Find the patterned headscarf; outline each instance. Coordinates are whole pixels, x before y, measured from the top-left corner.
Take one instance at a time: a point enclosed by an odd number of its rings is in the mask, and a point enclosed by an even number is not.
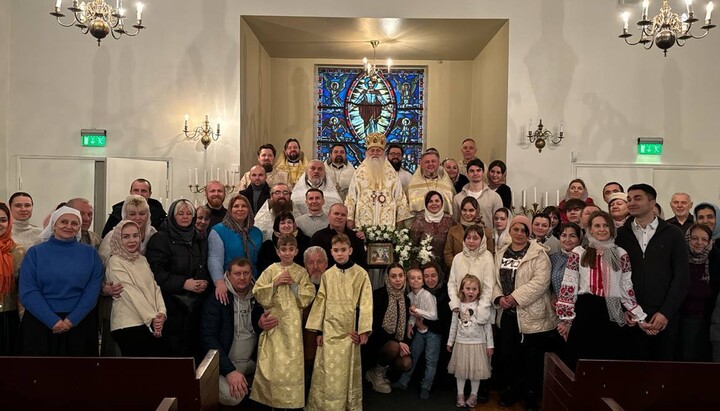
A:
[[[4,234],[0,238],[0,300],[5,295],[11,293],[15,286],[14,265],[12,251],[17,247],[11,236],[13,221],[9,209],[5,203],[0,203],[0,208],[6,215],[8,219],[8,224],[7,229]]]
[[[695,224],[686,231],[685,238],[687,245],[689,260],[691,264],[704,264],[704,273],[701,279],[709,283],[710,278],[709,269],[709,254],[713,246],[712,236],[712,232],[709,227],[701,224]],[[698,229],[702,229],[708,235],[710,240],[703,250],[696,254],[691,248],[690,243],[693,231]]]
[[[138,243],[138,247],[135,252],[131,253],[124,248],[122,244],[122,229],[127,225],[134,225],[139,231],[140,229],[136,222],[129,220],[123,220],[119,223],[118,223],[112,233],[110,244],[110,255],[117,255],[123,259],[131,262],[136,260],[140,255],[140,247],[141,239]]]
[[[395,336],[396,340],[401,341],[404,339],[406,326],[406,315],[407,309],[405,305],[405,296],[404,289],[398,290],[392,287],[389,280],[389,271],[393,268],[402,268],[400,265],[392,264],[385,270],[384,281],[388,296],[388,307],[383,320],[382,327],[387,333]]]

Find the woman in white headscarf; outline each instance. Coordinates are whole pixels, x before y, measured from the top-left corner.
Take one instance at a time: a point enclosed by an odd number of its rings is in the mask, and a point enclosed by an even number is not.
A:
[[[21,325],[21,354],[43,356],[98,356],[97,317],[93,312],[102,283],[103,269],[99,256],[93,247],[80,242],[81,217],[79,211],[63,206],[53,213],[49,224],[40,235],[41,242],[29,249],[21,267],[20,280],[20,297],[26,309]]]

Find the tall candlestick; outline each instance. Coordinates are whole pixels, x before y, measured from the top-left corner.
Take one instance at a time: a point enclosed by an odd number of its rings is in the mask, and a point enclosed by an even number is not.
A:
[[[544,205],[546,208],[549,204],[548,197],[548,191],[545,191],[544,196]]]
[[[189,167],[188,172],[188,185],[192,185],[192,171]]]
[[[220,181],[220,168],[217,168],[217,173],[216,171],[217,176],[216,177],[217,181]]]
[[[526,207],[526,191],[524,190],[522,190],[522,206],[525,207]]]
[[[643,3],[643,15],[642,19],[645,20],[647,20],[649,4],[649,2],[648,0],[644,0]]]
[[[208,177],[207,170],[203,170],[204,174],[204,185],[207,185],[208,179]]]
[[[688,15],[692,15],[693,11],[692,6],[692,0],[686,0],[687,10]]]
[[[536,187],[533,187],[533,192],[534,196],[533,201],[534,204],[537,203],[537,191]]]
[[[560,196],[559,192],[560,194],[559,190],[556,190],[556,205],[558,205],[559,207],[560,201],[560,197],[558,196]]]
[[[229,184],[230,182],[230,175],[228,170],[225,170],[225,184]]]
[[[199,169],[195,168],[195,185],[198,185],[198,170]]]

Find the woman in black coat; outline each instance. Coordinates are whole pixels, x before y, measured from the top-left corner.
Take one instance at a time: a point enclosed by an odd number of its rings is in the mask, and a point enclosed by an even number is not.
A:
[[[385,274],[385,286],[373,291],[373,329],[362,357],[370,362],[366,363],[372,366],[364,376],[372,385],[373,390],[382,393],[388,393],[392,391],[386,374],[389,367],[400,372],[409,371],[412,367],[412,362],[407,334],[407,324],[409,316],[410,301],[405,292],[405,272],[401,264],[393,263],[387,266]]]
[[[280,235],[288,234],[296,237],[298,245],[298,252],[293,261],[302,267],[304,264],[304,252],[310,245],[310,238],[306,235],[296,226],[294,215],[290,212],[282,212],[275,217],[273,228],[274,230],[271,240],[264,241],[261,247],[258,255],[257,270],[258,275],[262,273],[265,269],[274,263],[281,261],[276,251],[276,242]]]
[[[201,310],[210,279],[207,267],[207,242],[199,238],[195,229],[196,210],[188,200],[177,200],[171,204],[166,221],[158,232],[148,242],[146,256],[154,275],[156,281],[162,292],[167,311],[167,319],[164,326],[164,336],[170,356],[181,357],[190,356],[199,361],[204,356],[200,351]]]

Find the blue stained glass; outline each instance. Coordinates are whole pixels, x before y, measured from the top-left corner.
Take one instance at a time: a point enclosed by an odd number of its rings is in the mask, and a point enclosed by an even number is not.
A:
[[[407,68],[397,69],[379,76],[369,76],[360,67],[318,67],[317,85],[318,101],[316,140],[316,156],[321,159],[326,159],[333,144],[339,143],[345,146],[349,161],[357,166],[364,157],[366,135],[372,132],[380,132],[386,135],[389,142],[400,144],[405,152],[403,166],[413,173],[423,148],[424,122],[424,95],[425,91],[424,78],[425,70],[421,68]]]

